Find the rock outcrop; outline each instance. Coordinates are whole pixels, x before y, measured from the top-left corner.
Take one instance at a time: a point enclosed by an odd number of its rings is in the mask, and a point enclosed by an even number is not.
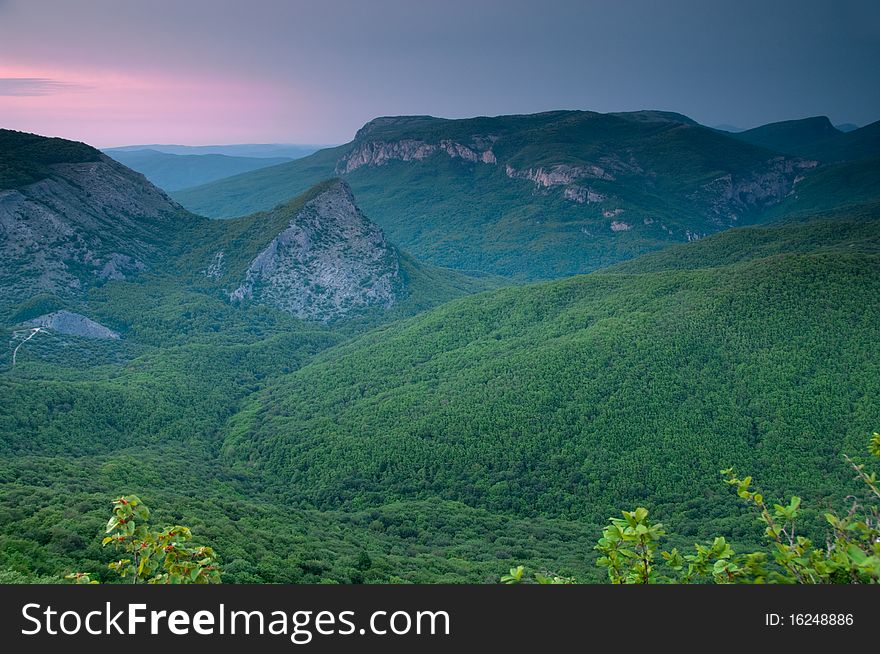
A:
[[[380,228],[368,220],[356,205],[348,185],[338,179],[319,195],[307,203],[290,218],[289,226],[272,240],[249,265],[242,283],[229,294],[233,301],[248,299],[269,304],[303,319],[328,321],[368,307],[389,307],[396,303],[402,285],[398,253],[386,240]],[[283,205],[273,211],[290,210]]]
[[[707,206],[708,219],[719,226],[729,226],[737,221],[740,215],[753,209],[769,206],[782,201],[802,178],[801,172],[814,168],[818,165],[816,161],[782,157],[775,157],[767,162],[766,166],[761,169],[751,171],[749,174],[735,177],[729,174],[718,177],[690,194],[691,199]]]
[[[381,166],[392,160],[409,161],[423,160],[437,153],[444,153],[450,157],[472,162],[480,162],[488,164],[496,164],[496,157],[490,148],[495,138],[490,137],[475,137],[469,146],[449,139],[443,139],[436,143],[415,139],[403,139],[396,141],[375,141],[371,140],[358,143],[337,165],[337,174],[349,173],[363,166]]]
[[[608,198],[605,195],[597,192],[587,187],[576,185],[568,185],[564,191],[564,198],[570,200],[580,203],[595,203],[602,202]]]
[[[97,281],[126,279],[149,268],[167,243],[169,231],[192,217],[142,176],[103,155],[97,154],[96,161],[52,164],[48,176],[33,183],[0,191],[0,291],[7,300],[25,298],[40,292],[49,292],[64,295]]]
[[[616,178],[598,165],[571,165],[561,164],[546,168],[542,167],[519,169],[507,165],[505,171],[508,177],[516,179],[525,179],[533,181],[540,186],[547,187],[569,185],[580,179],[588,178],[611,181]]]
[[[92,320],[83,315],[65,310],[55,312],[43,315],[31,320],[27,324],[33,327],[39,327],[55,331],[62,334],[95,339],[119,339],[120,335],[116,332],[99,323]]]

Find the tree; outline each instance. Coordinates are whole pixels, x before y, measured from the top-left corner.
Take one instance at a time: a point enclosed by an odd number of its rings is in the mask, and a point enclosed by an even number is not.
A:
[[[170,584],[197,584],[220,583],[220,572],[214,551],[211,547],[186,545],[193,538],[188,527],[177,525],[153,530],[147,521],[151,512],[136,495],[127,495],[112,501],[112,514],[106,526],[106,535],[101,542],[103,546],[113,544],[116,549],[125,552],[128,556],[111,563],[107,566],[123,578],[131,578],[131,583]],[[79,584],[99,583],[87,573],[74,573],[66,576]]]
[[[660,552],[665,569],[659,571],[655,561],[660,542],[666,531],[661,523],[652,523],[645,508],[622,512],[623,518],[611,518],[595,548],[602,555],[596,563],[607,569],[612,584],[687,583],[778,583],[801,584],[840,583],[880,583],[880,505],[849,497],[850,505],[845,515],[831,510],[824,515],[832,529],[823,548],[815,546],[810,539],[796,533],[801,511],[801,498],[794,496],[785,504],[768,505],[761,491],[753,489],[751,477],[739,478],[731,468],[721,471],[727,484],[735,487],[738,496],[756,508],[764,528],[769,550],[738,555],[724,537],[716,537],[711,544],[694,544],[694,554],[682,554],[676,549]],[[867,473],[864,466],[845,456],[846,461],[865,485],[869,496],[875,501],[880,498],[880,483],[876,472]],[[519,565],[501,578],[502,583],[514,584],[523,582],[525,569]],[[880,458],[880,433],[874,432],[869,442],[868,451],[874,458]],[[539,583],[565,583],[536,573],[535,580]]]

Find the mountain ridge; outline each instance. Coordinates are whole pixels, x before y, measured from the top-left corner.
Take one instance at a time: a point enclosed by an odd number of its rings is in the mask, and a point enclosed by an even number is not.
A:
[[[265,167],[288,162],[294,160],[287,157],[245,157],[216,154],[171,154],[149,149],[140,150],[117,150],[105,151],[109,156],[130,168],[145,175],[150,182],[168,192],[206,183],[227,177]]]
[[[4,169],[10,188],[0,191],[0,309],[10,316],[20,312],[20,306],[41,295],[51,296],[53,309],[64,309],[58,302],[83,300],[90,290],[112,282],[168,283],[161,280],[173,277],[181,288],[225,297],[227,302],[268,304],[301,319],[323,321],[354,317],[369,309],[405,311],[494,282],[467,279],[464,275],[423,266],[402,254],[360,210],[344,180],[329,180],[270,210],[230,221],[211,221],[186,211],[144,177],[87,145],[4,131],[0,139],[15,146]],[[407,301],[411,284],[419,296]]]
[[[675,241],[686,241],[737,224],[754,222],[764,208],[782,202],[802,175],[817,164],[809,160],[788,157],[726,136],[674,113],[645,111],[615,114],[575,111],[556,111],[537,114],[450,120],[428,116],[380,117],[365,124],[352,142],[298,160],[173,194],[183,204],[215,218],[274,205],[322,179],[339,175],[346,178],[362,205],[396,243],[433,264],[529,279],[555,277],[585,272]],[[498,239],[505,243],[504,253],[497,250]]]
[[[789,155],[813,158],[825,163],[849,162],[880,157],[880,121],[863,126],[844,131],[834,127],[826,115],[778,122],[731,134],[733,138]]]

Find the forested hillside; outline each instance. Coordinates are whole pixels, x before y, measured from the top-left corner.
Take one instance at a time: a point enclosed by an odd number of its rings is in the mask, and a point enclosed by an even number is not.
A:
[[[817,162],[806,158],[789,156],[738,140],[675,113],[650,111],[609,114],[559,110],[540,114],[452,120],[424,116],[380,117],[361,128],[352,143],[318,152],[303,159],[174,193],[174,197],[191,210],[213,217],[227,217],[273,206],[331,175],[342,175],[352,187],[359,202],[395,242],[421,259],[460,270],[475,270],[532,280],[584,273],[672,243],[693,240],[729,227],[761,221],[764,211],[781,203]]]
[[[643,503],[679,506],[695,493],[713,497],[719,468],[758,469],[771,489],[822,492],[845,482],[841,452],[855,451],[880,412],[877,362],[880,358],[880,224],[874,211],[870,220],[837,223],[845,238],[823,223],[802,225],[800,230],[776,229],[785,246],[754,248],[754,258],[736,257],[720,267],[716,251],[743,250],[732,242],[768,242],[767,230],[742,229],[683,248],[707,253],[707,266],[646,273],[606,272],[460,300],[321,354],[315,361],[255,395],[225,429],[223,459],[236,469],[259,472],[280,491],[325,508],[368,506],[385,501],[442,497],[497,511],[599,520],[619,506]]]
[[[491,582],[513,564],[598,582],[593,545],[607,516],[623,507],[645,505],[684,542],[720,533],[748,546],[760,540],[760,528],[718,481],[721,467],[760,472],[765,489],[775,495],[800,494],[814,507],[846,495],[853,480],[840,455],[860,452],[880,413],[880,211],[876,204],[849,204],[871,196],[874,170],[866,161],[829,166],[800,182],[773,225],[741,227],[585,275],[550,282],[503,287],[498,278],[469,276],[420,262],[384,236],[344,181],[328,180],[262,213],[213,222],[182,210],[142,177],[81,144],[54,143],[14,133],[27,154],[10,161],[16,176],[0,209],[3,260],[2,334],[8,346],[0,362],[0,581],[52,580],[74,570],[92,570],[103,581],[110,556],[96,541],[111,497],[135,493],[156,509],[155,521],[187,524],[218,549],[226,582]],[[664,133],[691,126],[681,117],[648,113],[621,119]],[[419,171],[404,160],[359,167],[345,178],[398,166],[403,180]],[[49,226],[26,242],[20,231],[54,223],[69,229],[70,238],[55,239]],[[290,310],[324,306],[329,292],[345,291],[331,313]],[[68,203],[44,203],[46,188],[63,188]],[[499,256],[511,246],[500,238],[479,245]],[[818,209],[808,202],[808,183],[828,198]],[[808,534],[823,519],[813,510],[803,517]],[[534,196],[528,184],[514,203]],[[444,155],[442,166],[459,165],[458,158]],[[31,221],[49,207],[52,220]]]

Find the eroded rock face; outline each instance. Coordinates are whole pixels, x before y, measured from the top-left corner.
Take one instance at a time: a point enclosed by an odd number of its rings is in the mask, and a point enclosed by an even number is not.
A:
[[[13,299],[44,292],[63,294],[78,289],[94,281],[126,279],[148,268],[148,263],[162,247],[168,228],[188,215],[184,210],[140,175],[102,155],[96,162],[53,164],[51,176],[26,186],[0,191],[0,292]]]
[[[509,165],[506,166],[506,173],[508,177],[516,179],[528,179],[543,187],[569,185],[578,180],[589,178],[612,181],[616,178],[602,167],[595,165],[589,165],[577,166],[561,164],[546,168],[542,167],[522,169],[516,169]]]
[[[474,136],[471,144],[467,145],[446,139],[434,143],[413,139],[404,139],[397,141],[364,141],[355,146],[352,151],[341,160],[337,166],[337,173],[348,173],[363,166],[381,166],[392,160],[409,161],[423,160],[439,152],[444,153],[450,157],[468,161],[495,164],[497,159],[491,149],[495,139],[491,136],[484,137]]]
[[[576,185],[569,185],[564,190],[564,198],[570,200],[580,203],[597,203],[602,202],[608,198],[605,195],[597,192],[587,187]]]
[[[365,217],[355,204],[349,186],[340,181],[307,204],[292,217],[289,226],[271,241],[267,247],[251,262],[242,284],[230,293],[231,300],[251,299],[269,304],[303,319],[327,321],[344,316],[355,310],[374,306],[388,308],[397,301],[402,284],[398,254],[387,242],[382,231]]]
[[[704,202],[708,205],[709,219],[721,226],[728,226],[737,220],[740,214],[757,207],[769,206],[782,201],[802,178],[801,172],[814,168],[818,165],[817,161],[777,157],[768,161],[765,168],[752,172],[750,175],[736,178],[729,174],[716,178],[691,194],[691,198],[697,201]]]
[[[62,334],[98,339],[120,339],[120,334],[80,314],[64,310],[43,315],[28,322],[29,325],[55,331]]]

